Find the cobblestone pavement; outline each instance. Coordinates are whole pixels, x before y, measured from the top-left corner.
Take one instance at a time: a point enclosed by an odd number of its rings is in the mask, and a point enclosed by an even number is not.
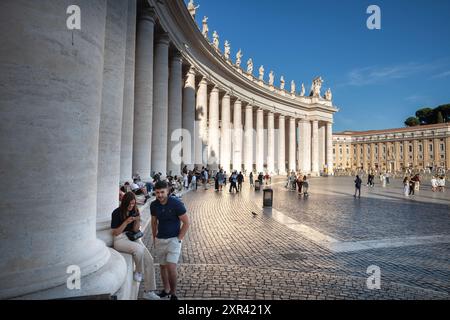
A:
[[[450,299],[450,242],[382,248],[352,252],[334,252],[278,221],[262,210],[262,192],[254,192],[245,182],[243,192],[238,194],[199,189],[186,194],[183,198],[191,220],[191,228],[184,242],[179,267],[179,297],[185,299]],[[377,184],[373,190],[364,186],[361,199],[353,199],[353,179],[344,177],[314,178],[310,180],[310,196],[306,199],[284,188],[284,178],[280,177],[273,180],[274,200],[273,209],[325,235],[341,241],[381,240],[401,237],[450,236],[450,196],[448,190],[444,193],[432,193],[427,185],[412,198],[406,199],[402,194],[401,181],[394,181],[386,189]],[[368,277],[367,268],[373,264],[381,268],[381,290],[368,290],[366,283]],[[147,246],[151,248],[150,235],[146,235]],[[158,290],[162,286],[157,272]]]

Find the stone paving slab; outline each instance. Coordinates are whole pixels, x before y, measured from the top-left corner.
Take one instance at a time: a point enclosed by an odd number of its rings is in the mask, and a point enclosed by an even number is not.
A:
[[[255,192],[245,185],[243,193],[231,194],[225,191],[219,193],[211,189],[191,192],[183,197],[192,225],[183,245],[179,269],[179,296],[185,299],[417,299],[450,299],[450,243],[434,243],[391,248],[384,247],[354,252],[334,252],[265,214],[262,208],[262,192]],[[302,200],[295,193],[284,190],[283,183],[274,184],[275,198],[274,208],[290,219],[297,221],[338,241],[370,241],[400,236],[429,236],[440,232],[445,236],[450,235],[448,224],[448,212],[443,209],[446,199],[441,195],[440,203],[427,202],[428,207],[435,211],[426,219],[417,219],[417,208],[399,199],[392,202],[390,209],[396,214],[385,214],[373,209],[369,213],[360,213],[369,201],[380,202],[368,195],[356,203],[351,194],[351,186],[347,189],[342,186],[343,178],[318,178],[311,181],[311,195],[307,201],[313,210],[306,210],[297,203]],[[341,214],[351,212],[345,219],[339,218],[329,201],[344,196],[319,193],[316,188],[322,183],[346,193],[337,209]],[[381,268],[381,290],[368,290],[366,285],[367,269],[372,264]],[[374,221],[377,226],[387,226],[380,232],[379,228],[365,226],[366,221]],[[152,248],[148,234],[145,239],[148,247]],[[407,221],[414,216],[418,222]],[[420,229],[431,226],[435,227],[427,230]],[[285,199],[284,203],[280,206],[280,199]],[[420,228],[409,228],[418,224]],[[157,274],[160,289],[159,270]]]

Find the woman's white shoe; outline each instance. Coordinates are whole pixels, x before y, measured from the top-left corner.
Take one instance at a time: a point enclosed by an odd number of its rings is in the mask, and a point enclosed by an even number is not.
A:
[[[152,291],[150,292],[144,292],[142,298],[148,300],[160,300],[160,297]]]

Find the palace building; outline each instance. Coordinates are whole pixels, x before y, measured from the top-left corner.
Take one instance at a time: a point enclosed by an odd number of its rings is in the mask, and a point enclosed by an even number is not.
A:
[[[423,125],[419,126],[393,129],[362,131],[346,131],[333,134],[333,148],[334,166],[336,170],[353,171],[353,170],[398,172],[407,169],[419,170],[434,169],[439,169],[450,170],[450,123],[443,123],[441,124]]]

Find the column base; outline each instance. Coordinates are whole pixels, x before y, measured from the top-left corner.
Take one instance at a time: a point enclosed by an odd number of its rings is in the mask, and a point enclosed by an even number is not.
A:
[[[13,300],[40,300],[57,299],[104,294],[109,294],[114,295],[119,292],[124,283],[127,272],[127,265],[123,256],[118,252],[110,248],[108,248],[110,255],[108,262],[96,272],[89,274],[81,278],[81,286],[80,290],[69,290],[65,284],[52,288],[13,298]]]

